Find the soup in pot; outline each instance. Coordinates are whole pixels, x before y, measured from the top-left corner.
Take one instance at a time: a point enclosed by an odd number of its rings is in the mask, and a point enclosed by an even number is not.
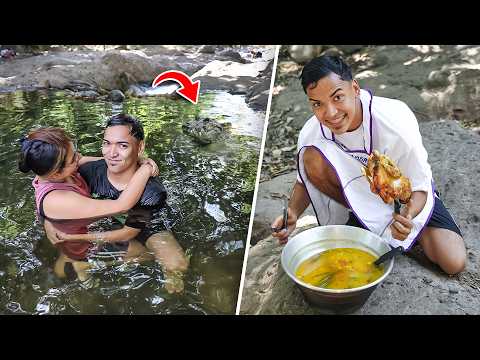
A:
[[[318,287],[332,289],[347,289],[360,287],[375,281],[384,274],[384,269],[383,265],[377,266],[374,263],[377,257],[363,250],[355,248],[337,248],[324,251],[309,258],[301,263],[296,270],[295,274],[297,278],[311,285]]]

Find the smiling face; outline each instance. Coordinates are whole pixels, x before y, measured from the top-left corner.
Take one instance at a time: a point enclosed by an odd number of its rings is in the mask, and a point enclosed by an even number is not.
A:
[[[102,145],[102,153],[107,165],[109,171],[118,174],[130,169],[136,168],[139,155],[143,149],[143,141],[138,140],[130,134],[130,127],[123,125],[117,125],[105,128],[104,137]]]
[[[339,135],[356,129],[361,125],[363,117],[360,99],[359,98],[360,88],[356,80],[348,81],[342,80],[336,73],[332,73],[322,78],[315,83],[309,85],[306,90],[313,112],[318,120],[335,134]]]

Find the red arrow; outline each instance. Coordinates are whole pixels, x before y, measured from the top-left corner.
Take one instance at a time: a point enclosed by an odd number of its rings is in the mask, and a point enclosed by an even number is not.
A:
[[[177,89],[176,92],[183,97],[194,104],[197,104],[198,100],[199,92],[200,80],[193,82],[188,75],[180,71],[172,70],[161,73],[157,76],[152,83],[152,87],[154,88],[162,82],[166,80],[173,80],[177,82],[181,85],[181,88]]]

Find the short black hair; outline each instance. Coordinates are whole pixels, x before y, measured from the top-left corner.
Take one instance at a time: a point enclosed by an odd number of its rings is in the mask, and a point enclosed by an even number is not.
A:
[[[316,84],[321,79],[327,76],[331,73],[336,73],[343,81],[352,81],[353,79],[352,72],[350,66],[346,64],[342,58],[338,56],[323,55],[312,59],[305,65],[300,76],[301,81],[305,94],[309,84]]]
[[[112,116],[107,122],[105,129],[112,126],[116,126],[121,125],[128,126],[130,129],[130,134],[134,137],[139,141],[144,140],[144,133],[143,126],[140,121],[132,116],[124,114],[117,114],[119,115]]]

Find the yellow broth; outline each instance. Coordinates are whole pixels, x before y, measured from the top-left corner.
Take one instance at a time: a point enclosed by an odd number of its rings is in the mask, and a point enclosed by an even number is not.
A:
[[[384,274],[384,269],[382,265],[378,266],[372,263],[378,258],[365,251],[354,248],[337,248],[327,250],[319,254],[317,254],[302,262],[298,267],[295,274],[297,278],[311,285],[331,289],[349,289],[363,286],[376,280]]]

